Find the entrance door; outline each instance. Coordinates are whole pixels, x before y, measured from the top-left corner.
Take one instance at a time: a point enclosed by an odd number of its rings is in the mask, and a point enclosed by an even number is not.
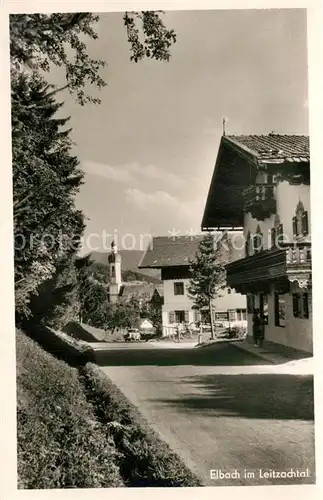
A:
[[[261,293],[259,296],[259,305],[260,313],[263,315],[265,324],[268,324],[268,295],[264,293]]]

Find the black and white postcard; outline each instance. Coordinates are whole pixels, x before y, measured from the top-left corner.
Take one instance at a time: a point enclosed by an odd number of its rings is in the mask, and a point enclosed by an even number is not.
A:
[[[316,498],[320,487],[319,431],[320,321],[320,150],[320,128],[322,81],[319,14],[321,2],[240,2],[113,2],[6,2],[2,2],[2,75],[3,145],[1,232],[2,241],[1,278],[2,323],[4,454],[4,498],[31,498],[35,494],[73,498],[132,495],[223,495]]]

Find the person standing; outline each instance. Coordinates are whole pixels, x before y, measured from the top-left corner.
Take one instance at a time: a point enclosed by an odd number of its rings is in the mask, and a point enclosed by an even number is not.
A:
[[[253,333],[254,347],[259,347],[258,344],[259,340],[260,342],[261,334],[261,322],[260,313],[259,309],[255,309],[253,315]]]
[[[180,338],[181,334],[180,327],[182,325],[178,324],[177,325],[177,341],[180,342]]]
[[[265,326],[265,317],[263,313],[260,313],[260,322],[259,333],[258,340],[260,349],[261,348],[263,347],[264,336]]]

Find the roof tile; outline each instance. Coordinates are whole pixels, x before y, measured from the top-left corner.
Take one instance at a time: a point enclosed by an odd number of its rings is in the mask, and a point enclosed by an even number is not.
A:
[[[263,162],[277,161],[298,162],[302,161],[306,162],[310,161],[309,141],[309,137],[304,135],[289,135],[269,134],[267,135],[243,135],[237,136],[233,135],[225,136],[226,139],[250,150],[257,157],[258,161]]]

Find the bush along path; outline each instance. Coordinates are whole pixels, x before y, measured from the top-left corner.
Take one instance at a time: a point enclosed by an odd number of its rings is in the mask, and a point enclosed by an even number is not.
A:
[[[92,403],[96,416],[104,428],[108,439],[112,436],[117,452],[116,458],[122,479],[126,487],[190,487],[203,486],[202,480],[192,473],[179,457],[150,427],[136,408],[98,367],[92,363],[88,363],[80,369],[80,379],[85,389],[88,401]]]
[[[16,330],[17,402],[17,437],[18,489],[89,488],[168,486],[202,486],[201,482],[156,434],[148,425],[138,411],[100,369],[97,365],[85,362],[83,366],[71,366],[62,360],[61,350],[65,351],[65,338],[55,343],[58,337],[53,334],[48,345],[53,354],[47,353],[41,345],[21,331]],[[73,351],[73,356],[67,355],[68,360],[78,358]]]
[[[98,422],[91,406],[86,399],[83,388],[79,380],[78,371],[45,351],[35,342],[18,330],[16,334],[17,376],[17,435],[18,487],[24,489],[81,488],[101,488],[124,486],[116,461],[116,452],[112,439]]]

